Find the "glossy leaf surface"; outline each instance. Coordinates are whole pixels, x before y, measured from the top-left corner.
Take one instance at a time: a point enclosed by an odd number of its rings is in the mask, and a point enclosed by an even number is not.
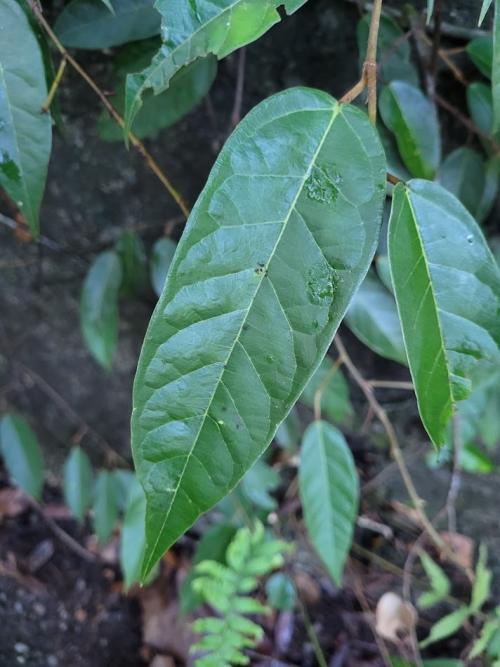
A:
[[[402,81],[395,81],[382,90],[379,105],[382,118],[385,124],[395,135],[399,151],[405,165],[413,176],[432,179],[439,165],[441,152],[440,135],[438,121],[434,107],[418,88]]]
[[[135,380],[132,435],[135,464],[148,499],[145,574],[166,549],[205,511],[228,493],[266,447],[324,355],[353,294],[366,273],[376,247],[385,190],[385,166],[383,152],[374,128],[359,109],[339,104],[318,90],[292,89],[265,100],[242,121],[224,147],[193,210],[170,269],[168,279],[148,329]]]
[[[72,448],[64,466],[63,483],[65,501],[72,513],[80,522],[83,521],[85,513],[92,501],[93,475],[92,468],[88,457],[81,447],[76,446]]]
[[[146,95],[141,108],[134,122],[134,134],[140,138],[155,138],[161,130],[174,124],[195,107],[207,93],[214,81],[217,69],[217,60],[213,55],[196,60],[183,68],[173,77],[167,90],[158,96]],[[121,115],[125,112],[125,79],[127,74],[142,69],[150,62],[160,43],[159,40],[150,40],[146,49],[142,43],[129,45],[126,55],[122,53],[116,67],[117,81],[114,90],[113,105]],[[101,138],[107,141],[123,141],[123,130],[109,115],[105,110],[99,119],[98,130]]]
[[[237,49],[257,39],[281,19],[276,7],[284,4],[285,10],[291,13],[304,3],[304,0],[261,0],[257,3],[252,0],[216,0],[193,3],[182,0],[157,0],[155,6],[162,15],[162,34],[163,44],[147,69],[137,74],[130,74],[127,78],[125,100],[125,115],[126,129],[130,129],[141,106],[144,93],[151,88],[156,96],[167,89],[173,76],[184,66],[199,58],[212,54],[221,59]]]
[[[346,315],[345,322],[358,339],[379,355],[403,364],[407,363],[406,355],[397,308],[393,296],[377,278],[374,272],[369,272],[359,289],[352,300]]]
[[[105,368],[110,368],[116,347],[118,335],[118,295],[122,279],[121,261],[115,252],[106,252],[100,254],[94,261],[87,274],[83,284],[80,305],[80,323],[84,339],[90,351],[97,361]]]
[[[117,486],[116,481],[112,473],[106,470],[99,472],[96,480],[93,509],[94,516],[93,521],[95,532],[100,543],[105,544],[109,539],[113,531],[118,515]]]
[[[467,147],[463,147],[455,150],[446,157],[439,170],[439,181],[446,189],[457,197],[473,216],[477,219],[486,185],[486,173],[484,160],[478,152]]]
[[[438,446],[445,442],[446,430],[455,402],[467,398],[471,389],[471,377],[479,360],[498,360],[498,345],[500,341],[500,272],[477,224],[464,207],[449,193],[437,184],[415,179],[405,186],[399,183],[395,188],[389,228],[389,257],[405,344],[422,420],[433,442]]]
[[[66,47],[86,49],[103,49],[118,46],[125,43],[143,39],[159,34],[161,18],[158,12],[153,6],[153,0],[111,0],[111,4],[114,10],[113,14],[100,0],[73,0],[64,9],[58,17],[55,23],[54,30],[61,41]]]
[[[51,115],[40,113],[47,96],[47,89],[42,50],[24,11],[15,0],[0,0],[0,31],[2,35],[0,42],[0,185],[23,214],[33,235],[37,236],[39,228],[39,211],[44,189],[51,148]]]
[[[12,414],[6,414],[0,421],[0,442],[1,452],[7,471],[17,485],[24,491],[36,499],[40,500],[43,484],[43,461],[41,449],[36,436],[28,424],[22,417]]]
[[[353,416],[353,408],[350,400],[348,384],[343,373],[333,362],[327,355],[307,384],[299,400],[314,410],[317,393],[319,391],[320,400],[318,405],[322,414],[335,423],[344,424]]]
[[[467,53],[472,61],[480,71],[482,74],[491,79],[492,71],[493,49],[493,41],[490,35],[482,37],[478,37],[472,40],[467,44],[466,49]]]
[[[162,292],[170,265],[174,256],[177,244],[172,240],[168,238],[161,238],[154,244],[150,268],[150,280],[156,294],[160,296]]]
[[[306,430],[302,444],[299,471],[299,488],[306,526],[313,545],[336,583],[341,586],[344,563],[351,545],[358,505],[359,485],[357,473],[351,453],[342,433],[325,421],[315,421]]]

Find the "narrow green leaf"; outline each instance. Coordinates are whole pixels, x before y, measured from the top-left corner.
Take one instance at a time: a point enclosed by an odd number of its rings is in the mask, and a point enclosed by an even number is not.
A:
[[[436,623],[432,627],[430,633],[426,639],[420,643],[420,647],[424,648],[435,642],[440,641],[454,634],[459,630],[470,615],[468,607],[461,607],[453,612],[443,617]]]
[[[47,97],[47,89],[42,51],[25,12],[15,0],[0,0],[0,27],[3,37],[0,41],[0,185],[23,214],[35,238],[39,233],[39,211],[44,189],[51,148],[52,126],[50,115],[41,113],[41,108]]]
[[[402,81],[395,81],[383,89],[379,101],[380,113],[385,124],[395,135],[399,150],[404,163],[413,176],[432,179],[439,165],[441,153],[441,145],[438,121],[435,109],[431,103],[418,88]]]
[[[427,0],[427,11],[426,24],[429,25],[434,11],[434,0]]]
[[[476,218],[478,222],[482,222],[489,216],[497,197],[500,181],[500,156],[497,155],[489,159],[486,164],[485,175],[485,183],[480,203],[477,212]]]
[[[118,338],[118,295],[122,278],[121,261],[115,252],[106,252],[99,254],[92,264],[85,278],[82,289],[80,305],[80,321],[83,337],[90,351],[96,360],[104,367],[109,369],[111,366]]]
[[[306,386],[299,400],[314,410],[315,404],[316,392],[321,391],[321,396],[320,407],[323,415],[327,417],[333,422],[339,424],[344,424],[352,418],[354,412],[350,399],[348,384],[342,371],[333,362],[330,357],[326,356],[323,360],[318,368]]]
[[[482,0],[482,3],[478,24],[480,27],[491,5],[493,0]]]
[[[398,314],[394,297],[377,278],[372,270],[368,274],[352,300],[346,315],[345,322],[358,339],[379,355],[403,364],[407,364],[405,348]]]
[[[120,293],[125,296],[132,296],[140,293],[146,282],[146,256],[143,241],[134,231],[129,230],[125,230],[121,235],[116,245],[115,249],[121,261],[122,277],[120,289]]]
[[[469,659],[480,657],[487,649],[488,646],[495,635],[495,634],[500,633],[500,619],[496,618],[493,618],[486,621],[483,626],[479,637],[475,642],[469,655]]]
[[[492,75],[493,47],[493,39],[491,35],[489,35],[482,37],[477,37],[469,42],[466,47],[466,51],[472,61],[482,74],[491,79]]]
[[[434,561],[424,552],[420,552],[419,554],[422,565],[429,580],[431,585],[431,590],[424,593],[419,596],[417,603],[420,609],[426,609],[435,605],[442,601],[450,593],[450,581],[440,566]]]
[[[306,0],[261,0],[257,3],[246,0],[215,0],[209,3],[193,3],[182,0],[157,0],[155,5],[162,17],[162,34],[163,44],[149,66],[144,71],[127,76],[125,99],[125,131],[130,130],[134,120],[142,104],[142,97],[149,88],[157,95],[167,89],[173,76],[184,66],[198,58],[212,54],[221,59],[241,47],[257,39],[281,19],[276,8],[284,3],[286,11],[293,12]]]
[[[493,110],[493,133],[495,134],[500,133],[500,0],[495,0],[493,35],[493,49],[492,72],[492,88]]]
[[[176,243],[168,238],[161,238],[154,245],[150,268],[150,277],[151,283],[158,297],[161,295],[165,282],[169,268],[174,256],[176,248]]]
[[[113,5],[111,4],[111,0],[101,0],[101,1],[112,14],[115,14],[115,11]]]
[[[157,96],[145,96],[142,106],[134,122],[134,133],[140,138],[155,138],[161,130],[174,124],[190,111],[205,97],[215,78],[217,70],[217,60],[213,55],[196,60],[183,68],[173,77],[167,90]],[[126,58],[120,53],[120,64],[117,68],[117,82],[114,88],[113,105],[123,115],[125,107],[125,80],[128,73],[143,69],[150,61],[160,44],[159,40],[151,40],[145,49],[142,43],[129,45],[126,50],[131,54]],[[98,121],[98,131],[101,138],[107,141],[123,141],[123,130],[104,110]]]
[[[488,551],[485,545],[481,543],[479,550],[479,556],[476,568],[474,584],[472,590],[470,609],[470,613],[478,613],[489,597],[491,592],[492,572],[487,566]]]
[[[294,584],[290,577],[283,573],[278,572],[272,575],[267,581],[265,586],[268,604],[273,608],[282,611],[292,611],[295,605],[296,599],[296,593]]]
[[[93,519],[94,529],[100,543],[105,544],[109,539],[111,535],[118,516],[117,489],[116,481],[110,471],[100,471],[96,479],[93,509],[94,517]]]
[[[147,38],[160,33],[160,15],[153,6],[153,0],[111,0],[110,4],[114,10],[112,14],[101,0],[72,0],[63,10],[56,20],[54,27],[57,36],[66,47],[86,49],[104,49]]]
[[[268,98],[245,117],[226,144],[191,215],[169,271],[167,282],[147,332],[135,380],[132,437],[135,464],[148,499],[145,574],[164,551],[204,512],[226,495],[269,444],[278,426],[293,405],[325,353],[352,296],[364,276],[375,252],[385,191],[385,166],[382,148],[374,129],[363,112],[353,107],[341,105],[322,92],[298,88]]]
[[[467,147],[461,147],[449,154],[443,162],[439,170],[439,181],[448,191],[455,195],[476,219],[481,205],[483,195],[486,185],[486,172],[484,160],[478,152]]]
[[[493,109],[491,89],[487,84],[477,82],[470,84],[467,88],[467,100],[469,112],[473,121],[482,132],[488,135],[492,133],[493,121]],[[480,138],[486,149],[491,151],[491,144]]]
[[[128,500],[121,533],[120,546],[120,564],[124,577],[125,590],[128,590],[132,585],[140,580],[140,576],[145,544],[145,527],[146,501],[143,489],[137,479],[134,479],[129,490]]]
[[[351,452],[341,432],[326,422],[322,421],[315,421],[306,430],[302,444],[299,471],[299,488],[306,526],[313,545],[335,582],[341,586],[344,564],[351,545],[358,506],[359,488],[358,476]]]
[[[24,491],[36,499],[40,500],[43,484],[43,461],[41,449],[36,436],[28,424],[22,417],[12,414],[6,414],[0,421],[0,441],[1,451],[7,471],[17,485]]]
[[[434,444],[439,445],[445,443],[447,426],[455,403],[467,397],[471,390],[471,376],[479,360],[498,360],[498,344],[500,340],[500,272],[477,224],[463,206],[449,193],[437,184],[413,179],[406,185],[398,184],[394,191],[389,230],[389,257],[404,340],[422,421]]]
[[[81,447],[75,446],[71,450],[65,462],[63,474],[63,483],[65,501],[74,516],[82,523],[87,509],[90,505],[92,501],[92,493],[93,477],[92,468],[88,457]]]

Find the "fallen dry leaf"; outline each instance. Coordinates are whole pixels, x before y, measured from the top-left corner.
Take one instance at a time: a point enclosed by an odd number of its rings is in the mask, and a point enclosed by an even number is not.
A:
[[[314,604],[318,602],[321,596],[321,590],[319,584],[309,575],[302,571],[294,573],[293,578],[300,597],[305,604]]]
[[[473,564],[474,546],[474,541],[469,537],[459,533],[443,532],[440,535],[452,550],[457,558],[464,568],[472,568]]]
[[[382,637],[391,641],[396,642],[408,635],[414,630],[417,618],[417,614],[415,609],[411,603],[405,601],[398,595],[392,592],[387,592],[379,599],[376,610],[376,631]]]

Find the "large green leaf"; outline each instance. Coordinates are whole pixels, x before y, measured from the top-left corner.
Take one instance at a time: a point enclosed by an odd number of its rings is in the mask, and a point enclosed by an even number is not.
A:
[[[381,15],[377,44],[377,60],[380,76],[382,83],[388,83],[394,80],[403,80],[418,86],[418,73],[410,61],[411,52],[409,40],[405,39],[403,31],[391,17]],[[360,68],[362,68],[366,54],[371,14],[365,14],[357,24],[357,40],[359,55]]]
[[[98,473],[96,481],[93,509],[94,517],[93,516],[94,529],[100,543],[105,544],[109,539],[113,531],[114,526],[118,516],[118,492],[116,480],[111,472],[104,470]]]
[[[44,189],[51,146],[51,115],[40,113],[47,96],[47,89],[42,51],[25,12],[15,0],[0,0],[0,31],[2,35],[0,42],[0,185],[22,212],[34,236],[39,232],[39,211]]]
[[[112,363],[118,336],[118,296],[122,278],[121,262],[117,254],[111,251],[99,254],[91,266],[86,276],[83,284],[80,305],[80,323],[84,339],[90,351],[98,362],[105,368],[110,368]]]
[[[381,356],[397,361],[403,364],[407,364],[406,354],[397,309],[393,296],[378,279],[374,272],[369,272],[365,279],[352,300],[346,315],[345,322],[354,334],[367,346]]]
[[[336,583],[341,586],[344,563],[351,545],[358,505],[359,489],[358,477],[351,452],[341,432],[325,421],[314,421],[305,432],[301,452],[299,471],[299,486],[305,521],[312,543]]]
[[[500,340],[500,272],[476,222],[455,197],[435,183],[413,179],[407,185],[399,184],[395,188],[389,228],[389,257],[404,339],[422,420],[433,442],[438,446],[445,442],[446,430],[455,402],[468,396],[471,389],[471,376],[479,360],[498,360],[498,344]]]
[[[172,240],[168,238],[161,238],[154,244],[150,268],[150,279],[154,290],[159,297],[162,292],[168,271],[176,250],[176,243]]]
[[[66,503],[74,515],[79,521],[83,521],[85,512],[92,502],[92,493],[93,477],[92,468],[88,457],[81,447],[77,446],[72,448],[64,466],[64,495]]]
[[[493,31],[493,49],[492,72],[492,88],[493,110],[493,133],[500,133],[500,0],[495,0],[494,20]]]
[[[158,96],[146,95],[141,108],[134,122],[134,132],[139,138],[154,137],[163,129],[171,126],[197,105],[207,93],[214,81],[217,69],[217,59],[213,56],[198,59],[179,70],[170,83],[168,89]],[[125,79],[127,74],[144,68],[150,61],[160,44],[159,40],[150,40],[146,47],[141,43],[129,45],[116,64],[117,83],[114,90],[113,105],[121,114],[125,111]],[[101,138],[107,141],[123,141],[123,130],[104,110],[99,120],[98,129]]]
[[[18,486],[36,499],[40,499],[43,483],[43,462],[41,449],[36,436],[27,423],[22,417],[12,414],[7,414],[0,421],[0,447],[7,471]]]
[[[199,58],[212,54],[221,59],[237,49],[257,39],[281,19],[276,7],[284,4],[285,10],[290,13],[296,10],[306,0],[261,0],[257,3],[253,0],[215,0],[199,3],[182,0],[157,0],[155,5],[162,17],[162,34],[163,44],[149,66],[144,71],[127,76],[125,99],[125,114],[126,130],[129,130],[142,104],[142,97],[149,88],[157,95],[167,89],[173,76],[184,66]]]
[[[352,418],[353,414],[353,408],[350,400],[349,389],[345,376],[339,368],[334,366],[333,360],[327,356],[323,360],[307,384],[299,400],[311,408],[315,408],[315,402],[317,391],[321,397],[320,406],[323,415],[335,423],[344,424]]]
[[[112,0],[113,13],[99,0],[73,0],[64,9],[58,17],[55,23],[54,29],[61,42],[67,47],[86,49],[103,49],[150,37],[160,33],[160,16],[153,6],[153,0]]]
[[[455,195],[477,220],[480,209],[484,190],[486,186],[486,174],[485,163],[481,155],[476,151],[467,147],[461,147],[449,154],[443,162],[439,171],[439,181],[448,191]]]
[[[292,406],[325,353],[352,296],[367,271],[377,244],[385,189],[385,165],[383,151],[375,130],[361,110],[335,102],[327,93],[297,87],[266,99],[241,122],[217,159],[206,186],[192,212],[168,274],[167,282],[146,334],[134,386],[132,433],[134,460],[148,499],[145,572],[197,517],[226,495],[269,444],[278,426]]]
[[[493,49],[493,41],[492,36],[488,35],[488,36],[477,37],[467,44],[466,49],[468,55],[479,70],[487,77],[491,79],[492,71]]]
[[[379,101],[380,113],[385,124],[395,135],[399,150],[404,163],[413,176],[432,179],[439,165],[441,153],[441,147],[439,127],[436,112],[434,107],[418,88],[402,81],[395,81],[383,89]]]

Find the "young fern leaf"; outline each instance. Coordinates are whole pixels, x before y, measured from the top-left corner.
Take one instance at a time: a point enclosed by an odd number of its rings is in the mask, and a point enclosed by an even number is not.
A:
[[[277,428],[303,390],[326,351],[354,293],[369,268],[378,239],[385,188],[385,159],[376,131],[362,111],[338,103],[325,93],[298,87],[266,99],[245,118],[227,142],[192,213],[169,270],[167,281],[146,335],[135,379],[132,422],[132,445],[137,472],[147,496],[145,576],[163,553],[197,518],[230,492],[272,440]]]
[[[281,540],[267,539],[262,523],[257,523],[254,531],[244,527],[238,531],[228,547],[226,555],[227,566],[212,560],[202,561],[195,569],[196,578],[192,583],[194,590],[221,616],[202,618],[193,623],[193,629],[204,636],[197,644],[192,647],[192,651],[206,653],[195,661],[196,667],[229,667],[233,664],[248,664],[250,659],[242,652],[246,648],[254,647],[263,637],[263,629],[245,615],[267,613],[267,608],[248,594],[254,591],[258,584],[258,578],[283,565],[285,553],[290,552],[291,546]]]

